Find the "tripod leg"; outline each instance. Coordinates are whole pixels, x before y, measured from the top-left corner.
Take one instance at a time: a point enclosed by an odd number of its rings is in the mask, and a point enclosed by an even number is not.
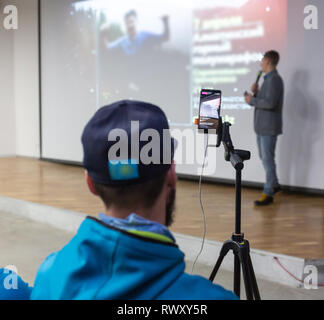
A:
[[[224,256],[219,256],[219,257],[210,276],[209,279],[212,283],[213,282],[217,273],[222,262],[224,258]]]
[[[257,283],[253,267],[250,255],[248,253],[248,262],[250,273],[251,280],[253,292],[256,301],[257,300],[261,300],[261,299]]]
[[[222,247],[220,253],[219,257],[211,274],[209,278],[210,281],[213,282],[216,275],[222,262],[224,258],[228,252],[232,247],[232,241],[230,240],[226,242],[225,242]]]
[[[238,255],[235,251],[234,253],[234,292],[240,299],[240,293],[241,275],[240,260]]]
[[[254,299],[253,295],[252,284],[251,278],[249,265],[248,260],[248,252],[244,249],[241,253],[241,259],[243,275],[245,287],[246,295],[247,300],[252,300]]]

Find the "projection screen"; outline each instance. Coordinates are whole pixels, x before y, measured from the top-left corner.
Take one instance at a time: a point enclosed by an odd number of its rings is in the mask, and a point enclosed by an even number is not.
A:
[[[235,148],[251,150],[252,158],[245,165],[243,180],[255,183],[265,182],[264,172],[258,154],[253,126],[253,109],[244,103],[243,92],[249,90],[260,68],[260,61],[265,51],[275,49],[282,55],[278,70],[285,82],[284,133],[279,139],[276,158],[280,182],[285,185],[324,190],[324,172],[322,168],[324,153],[324,114],[322,104],[324,90],[320,80],[323,70],[323,30],[306,30],[304,24],[304,9],[308,2],[303,0],[203,0],[199,1],[143,0],[123,0],[118,2],[107,0],[79,1],[63,0],[41,0],[41,44],[42,158],[65,161],[82,162],[81,133],[86,123],[98,108],[118,100],[127,99],[143,100],[159,105],[167,115],[173,134],[179,142],[176,159],[178,173],[195,176],[200,174],[204,151],[205,137],[197,132],[191,121],[198,114],[199,92],[203,87],[222,90],[222,115],[224,120],[232,123],[231,132]],[[224,150],[210,147],[206,175],[213,178],[224,179],[234,179],[234,171],[230,164],[224,161]],[[320,1],[311,1],[320,9],[324,10],[324,4]],[[211,136],[209,142],[214,144],[216,136]],[[136,41],[131,42],[132,35],[136,35]]]

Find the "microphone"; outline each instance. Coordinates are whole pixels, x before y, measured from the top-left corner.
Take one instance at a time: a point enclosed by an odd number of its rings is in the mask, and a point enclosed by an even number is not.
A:
[[[256,84],[258,84],[260,79],[262,75],[262,71],[259,71],[258,75],[257,73]]]
[[[258,85],[260,79],[262,75],[262,71],[259,71],[257,75],[256,82],[254,82]],[[258,96],[256,95],[258,94],[254,94],[254,97]]]

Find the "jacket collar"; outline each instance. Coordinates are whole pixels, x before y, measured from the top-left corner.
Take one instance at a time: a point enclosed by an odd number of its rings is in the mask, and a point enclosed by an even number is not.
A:
[[[275,69],[265,75],[264,78],[264,80],[271,78],[272,76],[278,73],[277,69]]]

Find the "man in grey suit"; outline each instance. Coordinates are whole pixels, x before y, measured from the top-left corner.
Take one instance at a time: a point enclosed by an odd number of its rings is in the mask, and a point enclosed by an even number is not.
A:
[[[274,195],[281,190],[276,171],[275,154],[275,150],[278,136],[282,134],[282,114],[284,95],[284,86],[283,81],[276,68],[280,59],[279,53],[273,50],[265,53],[261,63],[261,71],[265,73],[263,85],[260,90],[257,83],[253,84],[251,90],[255,96],[248,94],[244,97],[246,102],[255,108],[254,119],[254,127],[257,137],[257,141],[259,152],[266,174],[266,182],[261,196],[254,204],[260,206],[272,204]]]

